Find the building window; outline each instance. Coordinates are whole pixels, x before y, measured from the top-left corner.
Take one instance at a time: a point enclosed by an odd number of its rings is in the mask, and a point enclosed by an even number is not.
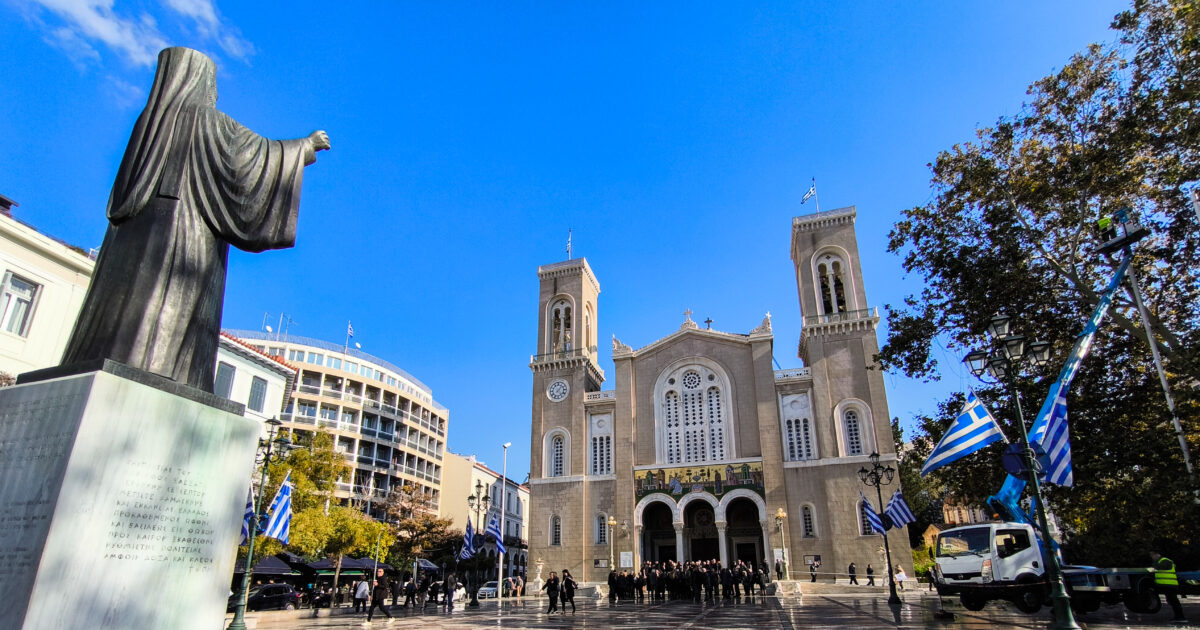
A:
[[[254,376],[252,379],[248,407],[252,410],[260,413],[264,410],[267,385],[267,381],[260,377]]]
[[[871,526],[868,514],[868,504],[864,501],[859,503],[860,513],[859,512],[860,523],[860,534],[865,536],[872,535],[875,533]]]
[[[560,546],[562,543],[561,521],[560,517],[556,515],[551,517],[550,528],[550,540],[549,544],[552,546]]]
[[[572,308],[568,300],[560,299],[552,304],[550,308],[551,330],[550,351],[553,353],[566,352],[571,349],[572,341]]]
[[[596,516],[595,525],[595,544],[600,545],[607,544],[607,518],[603,513]]]
[[[820,300],[824,315],[829,315],[848,311],[845,290],[845,282],[847,269],[844,261],[833,255],[827,254],[820,257],[816,266],[817,281],[820,293]]]
[[[24,337],[28,334],[33,308],[40,289],[39,285],[6,271],[3,282],[2,305],[3,310],[1,322],[5,331]]]
[[[592,440],[591,474],[596,475],[601,475],[612,474],[612,440],[611,436],[594,436]]]
[[[309,352],[307,356],[307,362],[311,364],[319,365],[323,365],[323,355],[321,354]]]
[[[847,453],[849,455],[863,455],[863,446],[860,422],[858,412],[852,409],[845,411],[844,419]]]
[[[815,528],[812,508],[806,505],[802,507],[802,533],[804,538],[811,538],[815,537]]]
[[[565,475],[565,440],[562,435],[557,435],[552,439],[551,448],[551,476],[557,477]]]
[[[712,371],[702,366],[687,366],[672,373],[665,381],[667,390],[662,394],[661,405],[662,415],[661,430],[662,456],[667,464],[720,461],[730,456],[728,443],[729,433],[724,386],[724,382]]]
[[[300,416],[315,417],[317,414],[317,409],[315,403],[308,401],[300,400],[297,404],[298,412]]]
[[[295,362],[303,362],[305,358],[305,352],[301,350],[297,350],[293,349],[288,351],[288,360]]]
[[[232,365],[222,362],[218,362],[214,384],[214,394],[221,397],[229,399],[234,379],[235,369]]]

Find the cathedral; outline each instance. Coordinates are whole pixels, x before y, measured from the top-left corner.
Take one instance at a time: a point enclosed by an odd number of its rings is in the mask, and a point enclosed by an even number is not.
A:
[[[791,246],[803,326],[798,351],[804,368],[773,370],[773,337],[770,315],[748,333],[719,332],[698,326],[687,312],[679,329],[644,347],[634,349],[612,337],[612,388],[599,365],[597,330],[600,283],[584,257],[539,267],[538,343],[530,364],[533,375],[531,439],[529,558],[543,560],[547,571],[566,568],[586,582],[604,582],[610,569],[632,569],[647,561],[716,559],[772,567],[781,559],[796,579],[814,559],[822,561],[821,571],[842,572],[854,561],[862,574],[869,562],[883,575],[882,541],[865,520],[860,491],[870,491],[857,475],[875,452],[886,466],[896,463],[882,372],[876,368],[878,309],[868,307],[854,228],[856,211],[853,207],[793,218]],[[904,531],[890,531],[894,550],[909,549]],[[902,553],[893,559],[902,567],[910,561]]]

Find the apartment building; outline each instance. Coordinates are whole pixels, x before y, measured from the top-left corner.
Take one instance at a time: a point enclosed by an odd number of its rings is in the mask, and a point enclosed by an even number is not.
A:
[[[292,393],[280,415],[283,427],[299,434],[320,429],[334,434],[335,446],[355,468],[352,478],[339,483],[336,495],[342,501],[359,505],[377,519],[385,517],[385,501],[390,491],[409,484],[425,498],[430,511],[438,511],[441,501],[443,466],[449,411],[434,400],[432,390],[397,365],[352,347],[311,338],[256,331],[231,329],[223,331],[271,357],[280,357],[299,370]]]

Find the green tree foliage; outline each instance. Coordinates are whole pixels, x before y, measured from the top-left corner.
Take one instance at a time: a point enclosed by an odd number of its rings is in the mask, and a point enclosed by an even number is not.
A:
[[[1072,57],[1061,70],[1030,85],[1028,103],[1020,113],[978,130],[975,140],[942,151],[932,165],[932,201],[906,211],[891,232],[889,250],[903,256],[905,270],[923,276],[927,287],[897,308],[888,307],[890,333],[879,357],[884,367],[929,380],[939,376],[933,348],[937,343],[960,355],[984,344],[986,321],[997,311],[1016,316],[1017,333],[1053,342],[1056,362],[1020,380],[1017,389],[1030,423],[1119,260],[1096,253],[1095,221],[1121,208],[1130,208],[1154,233],[1137,247],[1134,266],[1150,312],[1150,324],[1165,361],[1192,453],[1200,451],[1197,391],[1200,372],[1200,231],[1184,187],[1200,178],[1197,97],[1200,93],[1200,12],[1193,1],[1140,0],[1114,20],[1118,43],[1092,46]],[[1191,543],[1199,520],[1141,322],[1128,295],[1121,293],[1070,391],[1070,423],[1076,487],[1049,489],[1050,504],[1063,525],[1071,562],[1144,563],[1144,548],[1159,536]],[[1004,477],[995,446],[936,472],[927,480],[977,504],[997,490]],[[944,401],[935,417],[918,418],[923,435],[914,440],[914,450],[924,456],[962,406],[960,397]],[[1014,402],[1005,389],[982,385],[976,390],[1013,439],[1018,431]]]
[[[455,537],[461,540],[462,531],[455,533],[451,528],[452,520],[439,518],[431,498],[411,484],[406,484],[391,491],[387,499],[386,510],[395,532],[394,542],[389,551],[389,557],[408,566],[416,557],[424,557],[440,565],[446,557]]]

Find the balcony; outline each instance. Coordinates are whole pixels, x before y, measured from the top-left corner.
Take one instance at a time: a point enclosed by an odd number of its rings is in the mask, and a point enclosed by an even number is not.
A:
[[[796,368],[783,370],[775,370],[774,375],[775,381],[785,381],[805,379],[811,379],[811,369],[807,367]]]
[[[606,401],[615,400],[615,390],[609,390],[607,391],[603,391],[589,392],[585,393],[584,400],[585,403]]]

